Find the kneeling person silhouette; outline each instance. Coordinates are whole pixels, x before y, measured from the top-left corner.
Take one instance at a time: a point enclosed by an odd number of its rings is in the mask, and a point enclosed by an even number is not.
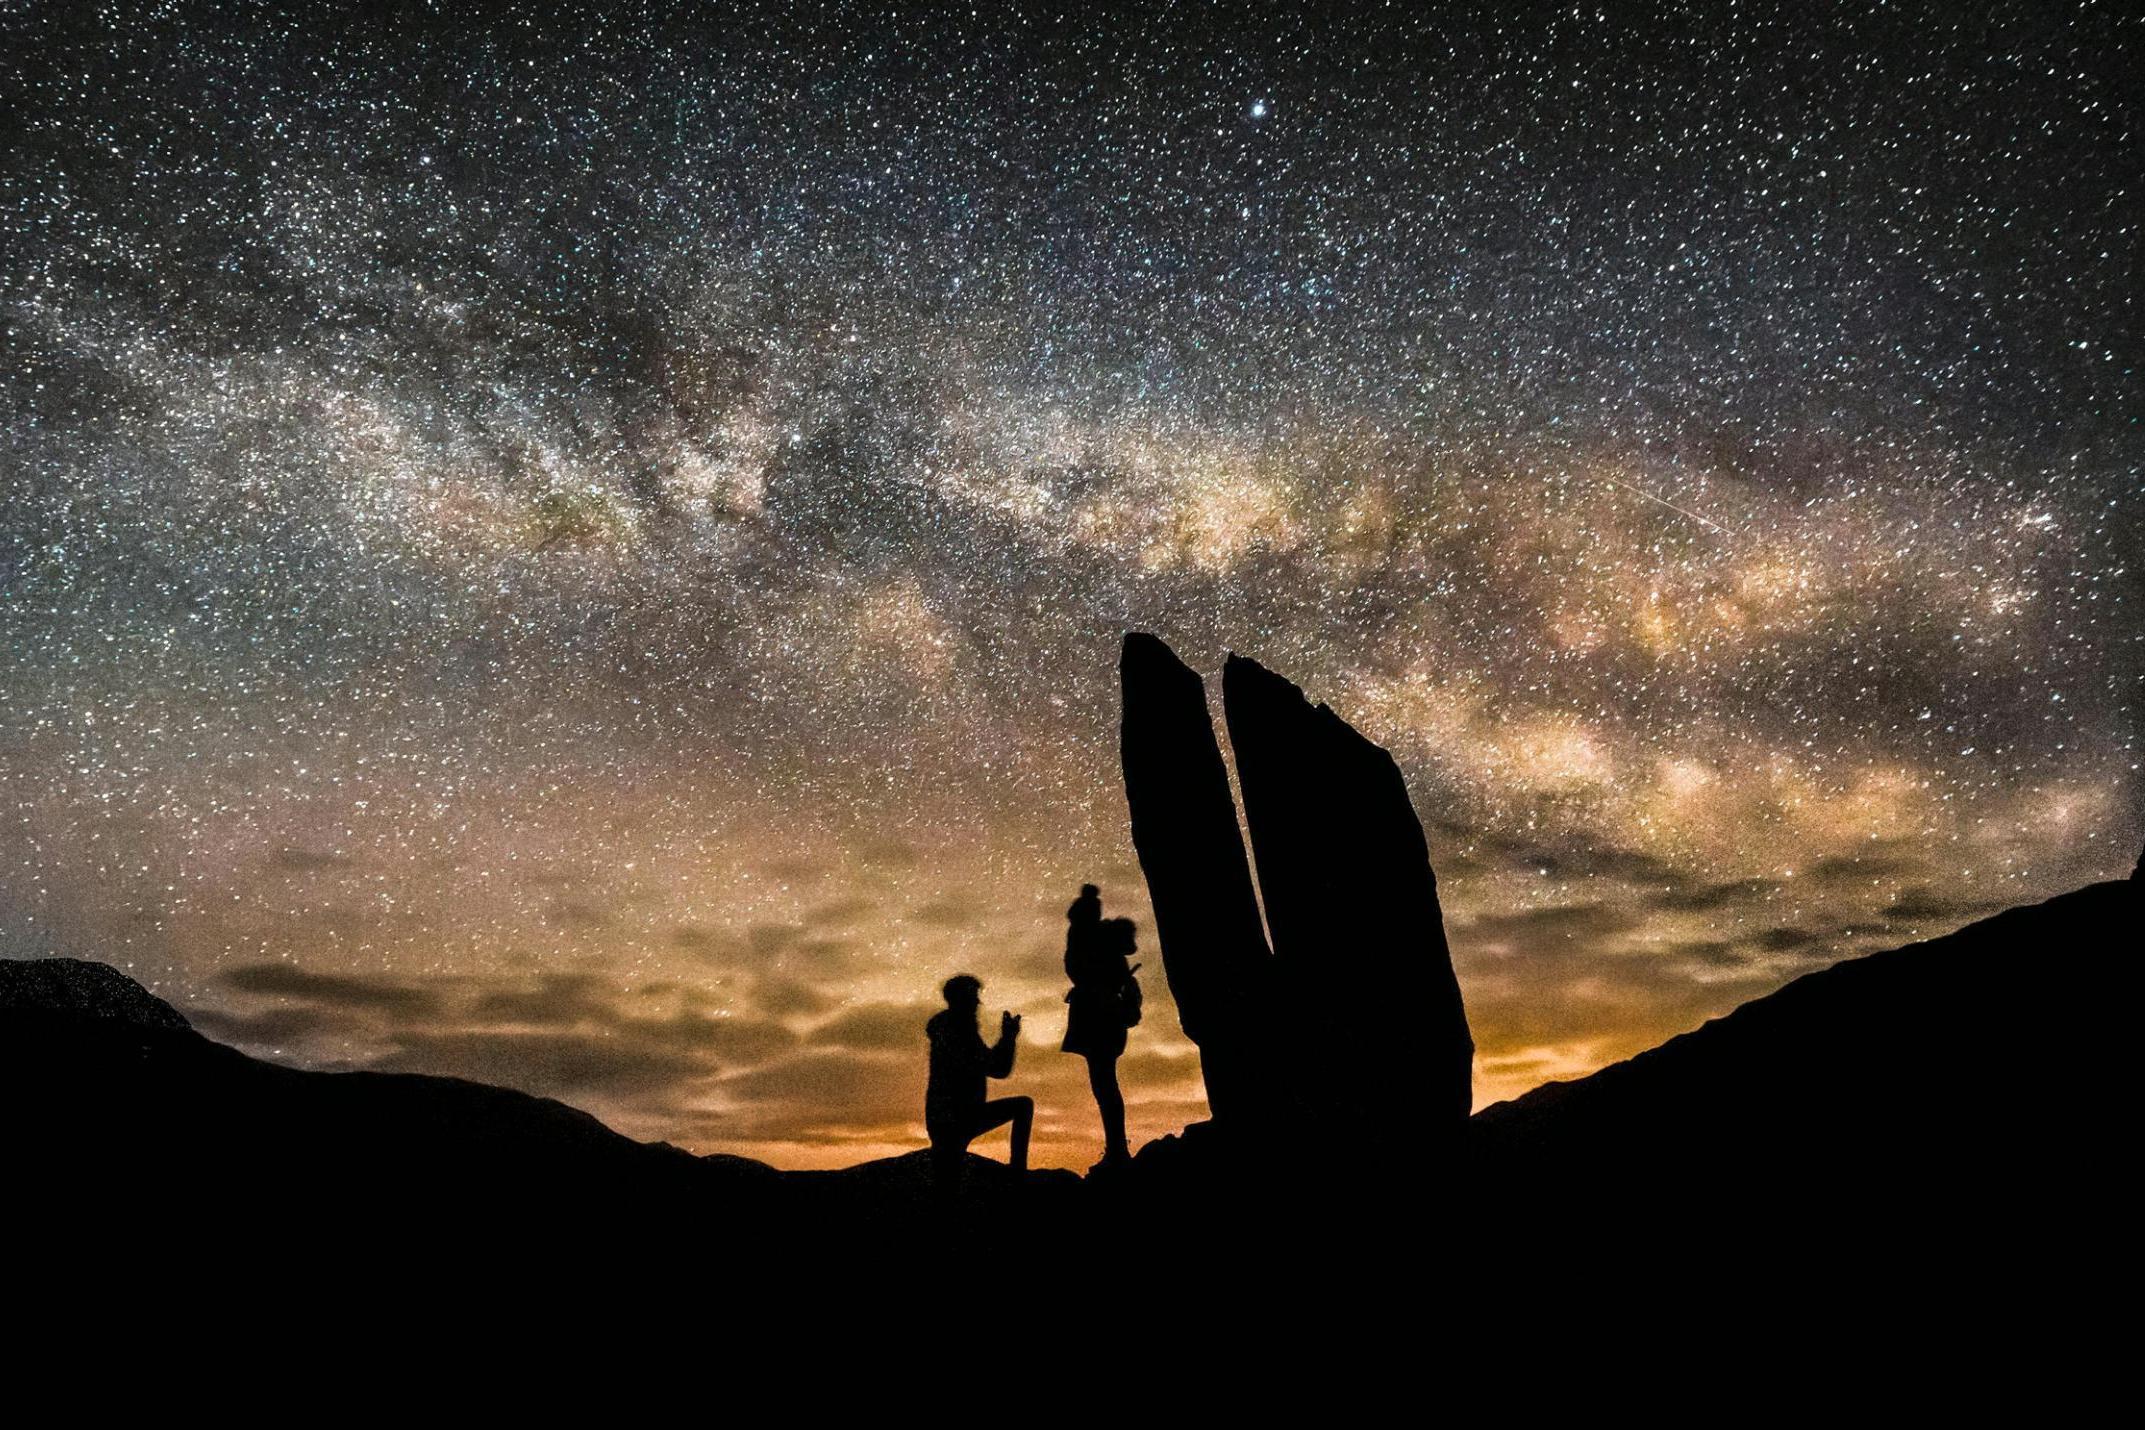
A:
[[[982,983],[965,973],[948,980],[942,987],[947,1007],[928,1021],[929,1067],[926,1100],[926,1124],[939,1180],[948,1186],[959,1180],[971,1140],[1010,1121],[1012,1125],[1011,1167],[1016,1174],[1025,1173],[1035,1104],[1028,1096],[987,1099],[987,1080],[1011,1075],[1021,1022],[1019,1014],[1004,1013],[996,1045],[985,1045],[977,1025]]]

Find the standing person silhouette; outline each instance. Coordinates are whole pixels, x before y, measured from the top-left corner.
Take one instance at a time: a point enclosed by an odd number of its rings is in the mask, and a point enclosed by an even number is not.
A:
[[[1140,994],[1129,957],[1136,948],[1135,927],[1130,919],[1102,919],[1098,888],[1086,884],[1068,911],[1065,970],[1073,986],[1064,997],[1070,1008],[1062,1050],[1084,1057],[1106,1137],[1104,1157],[1095,1170],[1116,1169],[1131,1160],[1125,1126],[1125,1105],[1116,1074],[1116,1062],[1126,1048],[1127,1030],[1139,1020]]]
[[[972,975],[960,974],[948,979],[942,990],[947,1007],[928,1021],[929,1069],[926,1097],[926,1126],[939,1179],[943,1186],[958,1184],[971,1140],[1010,1121],[1012,1125],[1011,1169],[1017,1176],[1025,1173],[1035,1104],[1027,1095],[988,1100],[988,1079],[1008,1077],[1012,1070],[1021,1022],[1019,1014],[1003,1013],[997,1044],[986,1046],[976,1025],[982,984]]]

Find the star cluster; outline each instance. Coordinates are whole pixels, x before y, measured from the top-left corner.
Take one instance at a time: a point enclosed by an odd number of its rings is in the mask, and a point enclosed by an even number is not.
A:
[[[460,1072],[569,1098],[638,1134],[822,1165],[916,1143],[923,1017],[943,976],[970,968],[1037,1033],[1022,1065],[1045,1158],[1083,1164],[1097,1140],[1076,1060],[1055,1054],[1063,906],[1084,878],[1150,930],[1116,776],[1114,649],[1123,629],[1154,629],[1208,670],[1233,648],[1289,675],[1397,753],[1426,821],[1481,1054],[1478,1102],[1620,1058],[1816,966],[2129,868],[2140,839],[2138,21],[2114,6],[1818,7],[1391,7],[1235,24],[1204,6],[935,18],[856,6],[561,8],[31,5],[5,19],[12,146],[1,164],[0,933],[7,955],[71,952],[125,965],[227,1041],[305,1064]],[[1137,1136],[1201,1115],[1197,1068],[1156,980],[1126,1073]]]

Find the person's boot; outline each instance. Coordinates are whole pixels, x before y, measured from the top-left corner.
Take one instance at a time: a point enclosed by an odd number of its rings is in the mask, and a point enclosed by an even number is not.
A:
[[[1089,1169],[1089,1175],[1114,1175],[1128,1168],[1131,1163],[1131,1156],[1127,1146],[1119,1144],[1106,1149],[1103,1159]]]

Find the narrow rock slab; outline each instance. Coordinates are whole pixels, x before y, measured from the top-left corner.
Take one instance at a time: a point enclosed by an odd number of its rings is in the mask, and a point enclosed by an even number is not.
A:
[[[1123,702],[1121,754],[1134,843],[1148,885],[1165,973],[1186,1035],[1199,1045],[1208,1096],[1217,1124],[1256,1121],[1273,1114],[1275,1050],[1267,1034],[1267,1007],[1272,966],[1228,779],[1200,676],[1155,636],[1133,632],[1125,637],[1121,662]]]
[[[1393,757],[1287,680],[1249,659],[1231,655],[1223,673],[1225,712],[1273,947],[1292,1060],[1312,1101],[1325,1115],[1392,1128],[1459,1127],[1471,1111],[1473,1045],[1451,960],[1424,830]]]

